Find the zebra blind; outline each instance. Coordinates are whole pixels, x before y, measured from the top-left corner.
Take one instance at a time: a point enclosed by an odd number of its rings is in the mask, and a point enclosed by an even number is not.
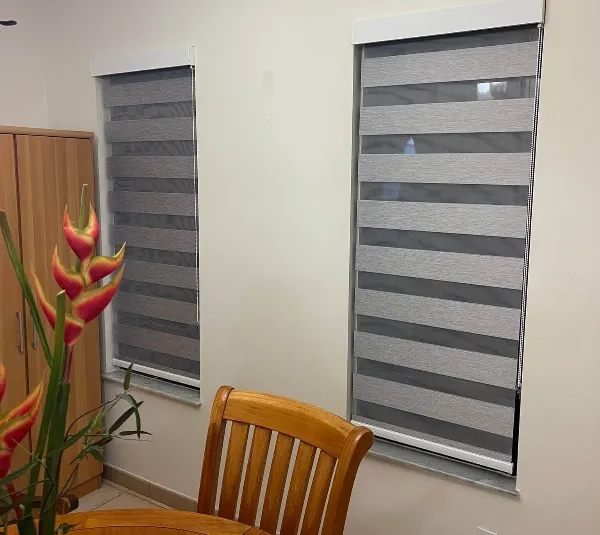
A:
[[[140,371],[198,386],[199,370],[197,175],[195,161],[196,154],[193,71],[189,66],[106,76],[103,96],[107,119],[105,133],[110,155],[107,163],[108,175],[112,186],[108,199],[112,220],[110,239],[115,248],[127,241],[125,273],[115,302],[116,310],[114,329],[115,350],[114,361],[118,366],[133,363]]]
[[[358,177],[353,398],[353,419],[371,426],[378,436],[508,472],[512,472],[517,378],[519,364],[531,191],[533,141],[538,75],[539,30],[533,27],[370,45],[363,48],[361,76],[360,141]]]

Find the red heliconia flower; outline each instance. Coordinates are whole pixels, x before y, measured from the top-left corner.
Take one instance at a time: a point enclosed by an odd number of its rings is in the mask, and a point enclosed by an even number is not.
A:
[[[96,214],[92,205],[90,203],[88,225],[83,230],[79,230],[73,223],[70,218],[66,206],[63,219],[63,230],[67,242],[73,251],[81,261],[84,266],[91,260],[99,237],[99,224]]]
[[[125,243],[115,255],[110,257],[104,256],[95,256],[84,271],[84,276],[86,285],[96,282],[108,275],[112,273],[121,266],[124,256],[126,244]]]
[[[122,267],[111,282],[101,287],[86,291],[78,297],[72,303],[73,313],[87,323],[96,318],[108,305],[117,291],[123,275],[124,267]]]
[[[42,381],[29,396],[19,405],[5,415],[0,420],[0,478],[5,477],[9,473],[13,453],[18,444],[25,438],[31,429],[39,412],[42,397],[43,387]],[[0,383],[6,384],[6,372],[3,364],[0,361]],[[0,392],[4,395],[4,389]]]
[[[52,268],[54,277],[61,289],[65,290],[67,295],[71,300],[76,298],[85,288],[85,282],[84,277],[82,274],[70,269],[65,268],[62,264],[58,255],[58,249],[56,246],[55,248],[52,260]]]
[[[56,320],[56,309],[48,300],[36,275],[33,272],[34,289],[40,305],[48,321],[53,329],[55,328]],[[72,346],[81,334],[85,323],[80,319],[75,317],[71,314],[66,314],[65,319],[64,341],[67,346]]]
[[[72,302],[72,314],[66,313],[64,338],[66,346],[72,346],[81,334],[85,324],[96,318],[108,305],[116,293],[123,275],[122,265],[125,251],[125,244],[113,257],[93,256],[99,236],[99,223],[93,208],[90,204],[88,223],[85,229],[79,230],[73,224],[65,207],[63,222],[63,228],[66,240],[81,262],[81,272],[66,268],[60,261],[57,248],[55,248],[52,261],[52,267],[54,278]],[[56,322],[56,309],[48,300],[38,279],[34,274],[35,292],[43,312],[54,330]],[[121,269],[110,283],[98,288],[89,286],[110,274],[120,267]]]

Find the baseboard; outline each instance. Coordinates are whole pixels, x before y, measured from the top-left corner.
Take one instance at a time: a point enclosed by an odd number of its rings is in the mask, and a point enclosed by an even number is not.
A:
[[[143,496],[177,510],[190,511],[197,511],[197,501],[187,496],[183,495],[119,468],[105,464],[104,467],[103,477],[107,480],[123,487]]]

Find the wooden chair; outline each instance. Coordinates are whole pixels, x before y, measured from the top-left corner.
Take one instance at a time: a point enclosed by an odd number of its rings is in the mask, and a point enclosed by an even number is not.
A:
[[[252,525],[256,524],[263,480],[273,432],[277,433],[259,524],[261,529],[274,535],[277,531],[291,458],[295,440],[299,441],[283,512],[280,535],[297,535],[306,500],[306,505],[300,531],[301,535],[314,535],[318,533],[324,516],[321,534],[326,535],[342,535],[354,480],[359,464],[373,443],[373,434],[369,429],[355,426],[340,418],[319,408],[287,398],[236,389],[224,385],[217,391],[211,413],[203,463],[197,509],[199,513],[215,515],[218,480],[227,421],[231,422],[230,436],[222,479],[218,510],[218,516]],[[248,456],[243,485],[242,478],[250,426],[255,426]],[[317,450],[319,451],[310,489],[308,489]]]

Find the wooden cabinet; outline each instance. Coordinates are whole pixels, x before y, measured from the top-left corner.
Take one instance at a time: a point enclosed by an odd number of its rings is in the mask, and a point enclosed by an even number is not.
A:
[[[75,258],[62,235],[62,219],[64,208],[68,205],[73,220],[78,220],[79,200],[82,183],[88,183],[88,199],[94,204],[95,190],[92,135],[87,133],[0,128],[0,149],[0,207],[8,212],[14,239],[20,245],[23,264],[26,270],[34,269],[49,296],[56,295],[59,289],[51,273],[51,258],[56,245],[64,265],[74,264]],[[28,311],[24,304],[21,292],[3,247],[0,247],[0,273],[3,289],[0,311],[0,349],[8,374],[8,389],[4,408],[14,405],[42,380],[48,368]],[[99,330],[98,319],[86,325],[82,338],[75,345],[73,364],[71,398],[69,408],[69,421],[101,404]],[[98,487],[102,466],[96,459],[89,459],[81,464],[75,479],[76,493],[82,495]],[[69,464],[76,452],[72,451],[64,456],[62,480],[70,475]],[[23,450],[13,466],[27,462],[27,453]],[[31,444],[36,445],[37,427],[32,431]],[[53,341],[53,330],[47,325],[46,330],[49,340]]]

